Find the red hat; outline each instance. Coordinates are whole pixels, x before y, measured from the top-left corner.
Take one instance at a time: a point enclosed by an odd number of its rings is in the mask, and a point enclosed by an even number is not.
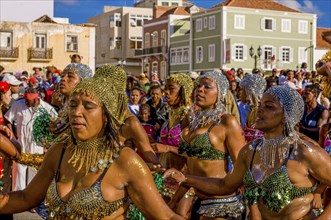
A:
[[[60,76],[62,72],[60,69],[56,69],[54,73],[55,73]]]
[[[10,86],[10,84],[4,81],[0,81],[0,92],[7,92],[9,90]]]
[[[38,83],[37,82],[36,78],[35,77],[31,77],[27,80],[30,82],[34,84]]]
[[[235,73],[231,70],[228,70],[227,73],[229,75],[233,75]]]

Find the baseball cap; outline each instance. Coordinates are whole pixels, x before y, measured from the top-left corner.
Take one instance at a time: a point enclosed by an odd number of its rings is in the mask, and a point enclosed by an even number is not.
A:
[[[3,81],[9,83],[11,85],[16,85],[14,86],[19,85],[23,82],[20,81],[14,76],[10,74],[4,74],[4,76],[2,80]]]

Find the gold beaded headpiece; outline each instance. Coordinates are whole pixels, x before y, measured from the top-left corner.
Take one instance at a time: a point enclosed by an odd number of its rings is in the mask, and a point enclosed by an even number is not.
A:
[[[120,117],[127,109],[127,99],[119,99],[119,93],[115,87],[109,84],[109,80],[106,78],[98,77],[94,77],[80,82],[73,90],[71,94],[72,95],[76,93],[80,93],[85,94],[92,98],[97,98],[104,106],[109,112],[114,119],[115,123],[112,125],[118,130],[123,123],[123,119]]]
[[[108,94],[106,92],[106,95],[111,96],[110,99],[116,103],[116,108],[112,108],[110,112],[120,125],[124,123],[125,119],[127,118],[128,98],[126,94],[126,74],[122,67],[117,66],[113,66],[109,64],[105,64],[96,70],[96,72],[94,76],[94,78],[101,78],[107,81],[107,86],[109,85],[113,87],[114,91],[113,92]]]
[[[184,73],[176,73],[171,75],[170,75],[169,79],[175,82],[180,86],[181,86],[183,90],[183,94],[181,94],[185,97],[182,97],[185,106],[188,107],[190,106],[190,99],[194,86],[193,82],[189,75]]]

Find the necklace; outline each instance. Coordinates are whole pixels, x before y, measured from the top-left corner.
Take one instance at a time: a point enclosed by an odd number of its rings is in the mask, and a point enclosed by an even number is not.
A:
[[[169,127],[171,128],[175,125],[183,120],[187,114],[187,108],[184,106],[182,106],[174,109],[170,109],[169,114]]]
[[[73,143],[68,146],[68,149],[73,152],[71,157],[68,162],[74,166],[78,173],[84,166],[85,170],[85,173],[92,172],[96,172],[110,166],[114,162],[112,161],[119,156],[118,152],[112,152],[108,145],[105,137],[100,138],[89,141],[77,141],[77,143],[75,146]]]
[[[198,109],[198,110],[190,112],[189,115],[190,119],[189,130],[192,131],[196,130],[199,127],[203,127],[207,125],[211,122],[213,121],[216,122],[216,121],[220,122],[223,114],[217,109],[204,110]]]
[[[276,157],[277,152],[278,154],[278,161],[284,161],[288,153],[289,149],[290,142],[289,138],[282,136],[281,136],[271,139],[266,139],[263,137],[261,142],[257,147],[257,151],[260,151],[260,155],[261,159],[263,165],[269,169],[270,168],[274,168]]]

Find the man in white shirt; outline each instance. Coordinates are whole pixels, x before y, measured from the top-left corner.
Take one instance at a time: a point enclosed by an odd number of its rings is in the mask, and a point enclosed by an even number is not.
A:
[[[22,152],[27,153],[31,153],[44,154],[43,146],[38,146],[33,140],[32,135],[33,125],[36,118],[40,113],[40,109],[43,109],[49,113],[53,117],[57,117],[57,113],[53,107],[39,98],[38,91],[34,88],[29,88],[24,95],[24,99],[20,99],[14,103],[9,110],[5,115],[5,117],[12,125],[16,120],[16,130],[17,139],[20,144],[22,148]],[[23,190],[32,179],[36,173],[36,171],[34,168],[25,166],[26,165],[17,164],[16,182],[13,186],[13,191],[19,190]]]

